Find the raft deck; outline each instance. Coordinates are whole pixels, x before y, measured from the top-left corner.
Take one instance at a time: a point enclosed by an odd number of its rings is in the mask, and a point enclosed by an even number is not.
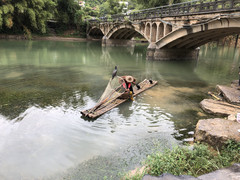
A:
[[[95,118],[101,115],[119,105],[128,100],[129,99],[121,99],[117,98],[110,103],[106,102],[102,104],[93,111],[94,107],[87,110],[81,111],[81,114],[86,117],[93,118]],[[138,90],[136,86],[133,87],[133,91],[134,91],[133,97],[152,87],[156,85],[157,83],[157,81],[152,81],[152,83],[150,83],[150,81],[146,79],[137,85],[141,86],[140,87]],[[97,104],[95,107],[98,106]]]

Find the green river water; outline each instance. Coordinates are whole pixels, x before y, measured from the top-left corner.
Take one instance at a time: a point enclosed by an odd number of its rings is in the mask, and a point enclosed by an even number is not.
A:
[[[199,102],[208,96],[207,91],[215,91],[216,84],[223,84],[230,85],[231,81],[238,78],[239,50],[227,47],[205,46],[201,47],[198,61],[169,61],[159,62],[146,60],[146,45],[139,44],[134,48],[119,47],[103,48],[100,42],[70,42],[36,41],[12,41],[0,40],[0,179],[7,180],[20,179],[119,179],[126,172],[140,166],[142,162],[149,153],[193,140],[194,129],[198,120],[209,117],[199,107]],[[133,75],[140,82],[146,78],[158,81],[158,85],[136,97],[133,102],[129,101],[106,113],[95,120],[91,120],[81,117],[80,111],[94,106],[104,90],[110,78],[115,65],[118,65],[118,75]]]

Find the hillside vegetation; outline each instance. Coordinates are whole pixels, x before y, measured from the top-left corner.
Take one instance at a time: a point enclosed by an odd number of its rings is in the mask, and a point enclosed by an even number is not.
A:
[[[85,20],[93,17],[97,17],[116,14],[125,12],[130,10],[134,10],[141,9],[175,3],[181,1],[179,0],[127,0],[128,4],[127,6],[123,3],[119,3],[119,0],[98,0],[86,1],[85,6],[79,6],[79,0],[19,0],[15,1],[11,0],[2,0],[0,3],[0,33],[15,34],[25,34],[29,36],[32,34],[30,33],[44,34],[48,33],[48,22],[57,22],[56,26],[60,31],[63,29],[70,29],[74,28],[80,31],[85,31]]]

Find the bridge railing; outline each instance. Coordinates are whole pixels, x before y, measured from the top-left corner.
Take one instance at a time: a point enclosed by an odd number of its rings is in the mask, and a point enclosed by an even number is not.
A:
[[[98,19],[90,19],[89,22],[91,23],[102,21],[100,22],[114,21],[112,22],[119,21],[133,21],[137,20],[159,18],[175,16],[185,15],[204,14],[216,12],[225,12],[230,11],[228,12],[240,11],[240,0],[195,0],[197,1],[192,1],[181,3],[153,8],[136,11],[132,12],[128,14],[120,14],[112,15],[111,17],[107,17],[105,16]]]

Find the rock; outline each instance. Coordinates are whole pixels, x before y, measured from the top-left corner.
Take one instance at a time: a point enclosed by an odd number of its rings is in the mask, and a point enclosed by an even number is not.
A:
[[[216,118],[214,119],[199,120],[196,126],[195,139],[195,141],[204,142],[205,142],[211,145],[215,148],[217,147],[221,148],[228,140],[233,140],[237,142],[240,142],[240,134],[238,131],[240,128],[240,123],[239,123],[235,121],[229,121],[224,119]]]
[[[158,177],[149,175],[145,175],[142,180],[239,180],[240,178],[240,164],[238,163],[236,164],[235,164],[230,167],[221,169],[207,174],[202,175],[196,178],[192,176],[184,175],[177,176],[167,173],[165,173]]]
[[[165,173],[157,177],[155,176],[147,175],[143,175],[145,176],[141,179],[144,180],[195,180],[199,179],[192,176],[187,175],[183,175],[177,176],[167,173]]]
[[[236,89],[238,88],[229,87],[220,85],[216,85],[218,86],[216,87],[218,91],[220,91],[224,97],[229,103],[240,104],[240,90]]]
[[[202,112],[198,112],[197,115],[197,116],[202,117],[206,116],[207,115]]]
[[[228,116],[227,120],[234,121],[236,121],[236,115],[232,114]]]
[[[203,110],[211,114],[225,115],[227,116],[232,115],[236,116],[237,113],[240,112],[240,106],[235,105],[227,103],[228,102],[219,101],[211,99],[204,99],[204,100],[200,102],[200,105]]]
[[[203,180],[239,180],[240,178],[240,164],[238,163],[239,164],[234,164],[234,165],[228,168],[221,169],[204,175],[198,177],[198,179]]]
[[[239,89],[240,87],[238,83],[239,83],[239,80],[235,80],[231,82],[231,87],[237,89]]]

